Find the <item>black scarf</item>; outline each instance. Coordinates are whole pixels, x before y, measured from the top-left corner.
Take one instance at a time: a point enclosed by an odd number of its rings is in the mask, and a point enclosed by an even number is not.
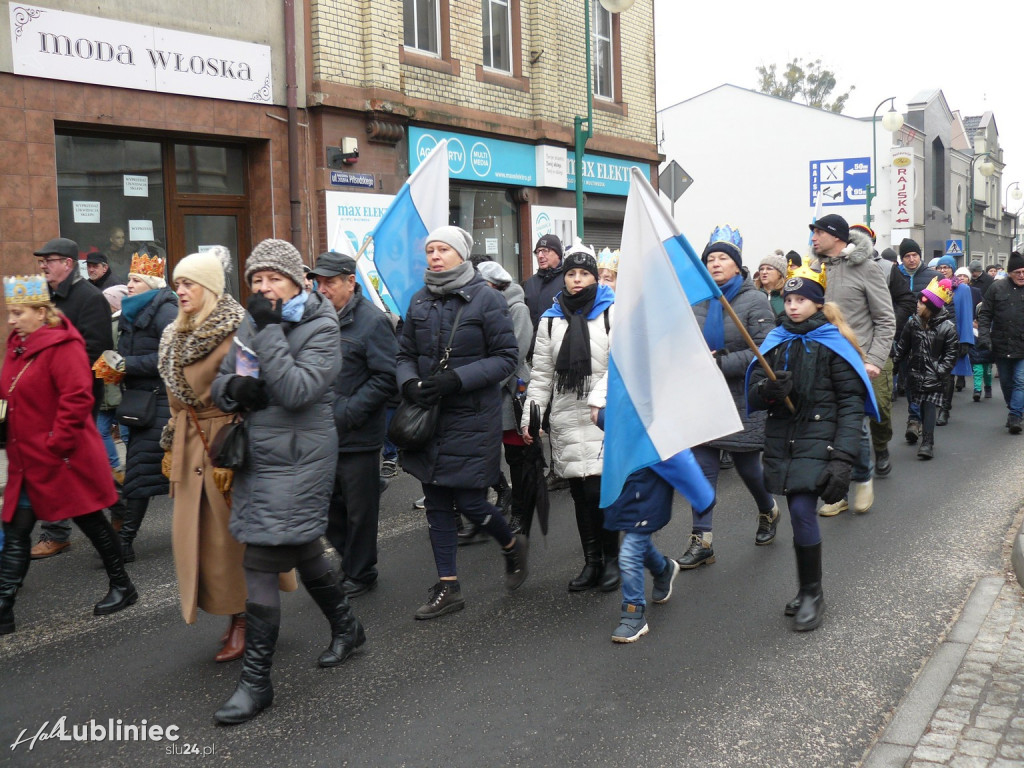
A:
[[[570,295],[564,289],[558,296],[558,303],[568,323],[568,327],[561,344],[555,364],[556,377],[556,390],[560,393],[575,391],[577,399],[583,399],[590,393],[591,355],[588,316],[594,304],[598,287],[596,283],[584,288],[574,295]]]

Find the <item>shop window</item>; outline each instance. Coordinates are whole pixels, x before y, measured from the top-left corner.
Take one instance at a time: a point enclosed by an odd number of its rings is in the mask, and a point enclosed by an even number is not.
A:
[[[177,193],[185,194],[241,195],[245,193],[244,184],[244,151],[239,147],[231,147],[185,144],[175,144],[175,160]]]
[[[594,95],[609,100],[614,100],[615,96],[614,83],[615,68],[613,38],[613,14],[598,3],[593,3],[594,16],[592,20],[593,38],[592,42],[593,62],[593,83]]]
[[[440,43],[440,13],[439,0],[404,0],[404,43],[407,48],[411,48],[437,56],[441,56]]]
[[[510,9],[508,0],[482,0],[483,58],[484,66],[504,72],[511,72],[511,24]]]
[[[465,187],[451,184],[449,198],[450,222],[472,233],[474,238],[474,245],[471,253],[473,257],[483,257],[501,264],[517,283],[521,281],[518,239],[519,226],[518,217],[518,207],[507,190]]]

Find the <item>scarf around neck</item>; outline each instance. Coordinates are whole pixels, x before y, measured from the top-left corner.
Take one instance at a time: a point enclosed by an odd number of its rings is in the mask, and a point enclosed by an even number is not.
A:
[[[591,374],[591,355],[588,317],[597,297],[598,285],[595,283],[584,288],[574,295],[569,294],[565,291],[560,292],[556,299],[569,325],[563,339],[555,362],[556,380],[556,391],[560,393],[575,392],[577,399],[582,399],[589,394]]]
[[[725,345],[724,332],[724,311],[718,299],[711,299],[703,328],[703,334],[710,350],[714,351],[722,349]],[[744,282],[744,277],[741,272],[732,278],[720,287],[723,295],[730,304],[738,293]]]
[[[290,322],[299,322],[302,318],[306,302],[309,296],[308,291],[304,290],[284,304],[281,311],[283,320]]]
[[[133,324],[135,320],[142,310],[147,306],[155,299],[159,289],[152,289],[140,294],[123,297],[121,307],[121,315],[129,324]]]
[[[466,286],[477,274],[472,262],[465,261],[454,267],[440,272],[426,271],[424,277],[424,285],[431,294],[440,296],[455,292]]]

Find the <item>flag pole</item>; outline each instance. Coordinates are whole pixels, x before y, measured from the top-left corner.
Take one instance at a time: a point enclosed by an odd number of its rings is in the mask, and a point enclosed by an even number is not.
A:
[[[359,259],[364,253],[367,247],[373,239],[372,233],[365,237],[364,242],[363,242],[355,256],[355,260],[358,261]]]
[[[724,311],[730,316],[740,333],[760,364],[769,379],[775,382],[776,378],[775,373],[761,353],[758,347],[736,314],[724,295],[719,295],[718,299],[722,306]],[[784,401],[791,413],[795,413],[795,408],[788,395]]]

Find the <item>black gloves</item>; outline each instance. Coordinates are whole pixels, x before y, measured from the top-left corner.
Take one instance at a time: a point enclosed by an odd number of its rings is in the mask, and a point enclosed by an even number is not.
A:
[[[230,398],[238,403],[242,409],[249,411],[256,411],[266,408],[269,404],[269,397],[266,390],[266,383],[262,380],[247,376],[235,375],[227,385],[227,393]]]
[[[438,399],[437,393],[420,385],[426,383],[416,379],[412,379],[403,384],[402,393],[405,399],[421,407],[429,407],[436,403]]]
[[[838,459],[831,459],[817,480],[817,486],[820,490],[818,494],[825,503],[832,504],[842,500],[848,492],[851,478],[852,466],[850,462]]]
[[[966,343],[959,343],[958,358],[961,358],[969,354],[973,345]]]
[[[458,392],[461,388],[461,382],[455,371],[449,370],[445,370],[437,373],[424,383],[433,382],[439,393],[440,397],[444,397]]]
[[[446,370],[437,373],[424,380],[409,380],[403,385],[402,392],[406,399],[420,406],[428,407],[437,403],[442,397],[457,393],[461,388],[461,382],[454,371]]]
[[[268,324],[280,324],[282,320],[282,312],[283,302],[279,299],[272,301],[260,293],[253,293],[247,303],[247,309],[258,331],[263,330]]]
[[[775,372],[776,380],[772,380],[768,378],[763,379],[759,385],[760,395],[767,403],[775,403],[783,400],[791,393],[793,386],[792,375],[791,371],[784,370]]]

